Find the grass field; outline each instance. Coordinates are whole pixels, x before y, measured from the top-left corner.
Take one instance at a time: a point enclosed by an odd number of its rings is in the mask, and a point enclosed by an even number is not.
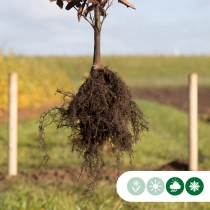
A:
[[[143,86],[156,87],[173,86],[171,87],[183,86],[187,86],[187,78],[188,74],[193,73],[197,73],[199,80],[199,86],[210,86],[210,56],[181,56],[179,57],[169,56],[106,56],[102,58],[102,64],[106,66],[107,65],[114,71],[118,72],[123,78],[129,86],[134,87],[141,87]],[[92,62],[92,57],[41,57],[42,58],[37,58],[42,64],[51,69],[59,69],[65,71],[69,76],[74,85],[77,87],[82,81],[81,79],[88,75]]]
[[[37,107],[42,105],[42,103],[53,102],[57,102],[59,98],[54,96],[56,88],[72,89],[76,92],[78,87],[82,84],[84,80],[89,74],[92,62],[92,57],[27,57],[21,56],[17,57],[12,55],[6,56],[0,53],[0,68],[1,72],[0,83],[0,114],[7,110],[8,73],[15,70],[18,74],[19,80],[19,108]],[[106,56],[102,58],[102,63],[109,66],[114,71],[118,72],[130,87],[174,87],[187,86],[188,81],[187,76],[191,73],[198,73],[198,86],[210,86],[210,56],[188,56],[184,57],[164,56]]]
[[[204,86],[210,86],[210,56],[200,56],[198,57],[194,56],[184,57],[162,56],[113,56],[111,57],[102,57],[102,62],[105,66],[108,65],[112,70],[117,72],[121,75],[128,85],[134,87],[151,86],[155,87],[172,86],[187,86],[187,75],[194,72],[198,74],[199,80],[199,85]],[[45,58],[40,58],[44,64],[51,68],[58,68],[66,72],[69,76],[74,84],[78,87],[78,84],[81,83],[81,79],[88,74],[91,66],[92,58],[88,57],[76,57],[72,58],[66,57],[47,57]]]
[[[26,210],[45,210],[86,209],[102,209],[106,210],[111,209],[124,209],[128,210],[133,209],[165,209],[194,209],[198,210],[210,208],[210,204],[205,203],[129,203],[122,200],[115,193],[115,182],[107,181],[103,181],[98,185],[95,193],[89,199],[83,199],[80,195],[85,186],[85,183],[76,185],[76,193],[72,194],[73,187],[76,180],[38,180],[16,179],[14,180],[7,180],[3,182],[0,181],[0,209],[17,210],[15,209]],[[147,119],[150,123],[150,131],[143,136],[141,141],[135,147],[135,152],[133,165],[133,169],[140,170],[153,170],[170,161],[179,158],[187,159],[187,116],[186,114],[171,107],[150,102],[137,100],[138,104],[146,115]],[[32,120],[19,124],[19,171],[30,173],[31,171],[40,169],[41,165],[42,156],[39,152],[37,138],[37,118]],[[59,168],[76,170],[80,167],[81,161],[76,154],[72,154],[67,144],[66,136],[68,135],[68,130],[58,131],[52,126],[47,131],[47,137],[48,153],[50,154],[51,160],[49,164],[49,168]],[[209,125],[203,122],[199,122],[199,167],[210,168],[210,147],[208,135]],[[0,164],[1,172],[6,173],[7,166],[6,149],[7,145],[6,130],[6,124],[0,127],[0,150],[6,152],[1,152],[0,157]],[[108,155],[106,158],[107,168],[114,168],[116,165],[112,157]],[[125,170],[130,170],[129,159],[125,156],[121,168]]]
[[[0,180],[0,210],[87,210],[99,209],[104,210],[125,210],[135,210],[139,209],[148,210],[166,210],[171,209],[177,210],[182,209],[205,210],[210,209],[210,204],[206,203],[129,203],[122,200],[115,192],[115,181],[104,180],[97,186],[96,191],[90,198],[84,199],[80,196],[85,187],[85,183],[80,184],[76,184],[75,193],[72,194],[76,180],[48,179],[35,180],[35,179],[14,178],[10,179]],[[142,137],[142,141],[135,145],[135,153],[133,163],[133,169],[138,170],[154,170],[167,163],[178,158],[187,159],[187,114],[171,107],[150,102],[137,100],[140,107],[146,116],[150,124],[150,131]],[[210,86],[210,57],[155,57],[125,56],[123,57],[113,56],[111,57],[103,57],[102,62],[113,70],[118,72],[122,76],[129,86],[136,87],[169,87],[187,86],[187,75],[195,71],[198,75],[200,86]],[[60,72],[68,78],[71,84],[76,90],[88,74],[93,60],[89,57],[26,57],[23,61],[29,64],[34,63],[41,66],[42,71],[46,71],[49,78],[47,84],[51,84],[52,89],[54,79],[50,78],[50,72]],[[18,129],[18,159],[19,171],[23,173],[31,173],[38,170],[43,167],[41,163],[43,154],[39,152],[37,139],[38,133],[37,123],[38,117],[25,122],[20,123]],[[51,160],[48,165],[49,169],[65,169],[78,170],[83,160],[77,158],[77,154],[72,154],[68,146],[67,141],[68,130],[58,130],[52,126],[47,129],[47,142],[48,150]],[[210,168],[210,162],[209,125],[205,122],[199,121],[199,167],[204,168]],[[7,170],[7,125],[0,125],[0,173],[6,174]],[[116,167],[115,161],[110,155],[106,155],[107,168],[111,169]],[[126,155],[120,169],[126,170],[130,170],[129,160]],[[63,84],[62,79],[57,76],[58,84]],[[22,69],[20,74],[24,75],[24,69]],[[69,82],[65,78],[65,84]],[[26,70],[30,71],[30,67]]]

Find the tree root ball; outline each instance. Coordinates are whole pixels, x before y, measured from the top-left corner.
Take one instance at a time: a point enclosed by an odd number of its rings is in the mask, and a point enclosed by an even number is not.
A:
[[[44,131],[46,116],[49,115],[54,123],[56,123],[58,128],[63,127],[71,128],[71,133],[68,137],[73,151],[77,151],[84,159],[81,169],[81,173],[85,169],[90,175],[90,181],[87,190],[83,193],[86,195],[94,190],[94,188],[97,183],[102,177],[103,166],[105,165],[102,153],[103,146],[108,145],[109,149],[115,156],[119,166],[120,159],[124,151],[128,153],[131,161],[133,153],[133,146],[140,138],[143,131],[148,129],[148,124],[144,118],[143,113],[132,99],[130,91],[128,87],[122,79],[116,73],[111,71],[106,67],[95,70],[91,70],[90,75],[79,89],[78,93],[75,94],[61,90],[56,91],[63,94],[64,104],[60,107],[55,107],[44,113],[40,119],[40,124],[39,128],[40,132],[40,138],[43,145],[44,141]]]

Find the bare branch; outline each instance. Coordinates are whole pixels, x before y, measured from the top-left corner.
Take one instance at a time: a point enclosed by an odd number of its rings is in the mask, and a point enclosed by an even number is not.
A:
[[[118,0],[118,2],[124,4],[124,5],[133,9],[136,9],[132,4],[125,0]]]
[[[105,11],[106,11],[110,8],[113,3],[113,0],[109,1],[111,0],[108,0],[108,3],[106,9],[105,7]]]
[[[102,26],[104,21],[108,15],[107,13],[105,17],[104,15],[103,18],[101,22],[101,28]],[[101,29],[100,28],[100,30],[101,30]]]
[[[86,17],[82,14],[81,16],[94,28],[94,24],[93,23],[91,19],[91,21]],[[75,6],[74,8],[78,11],[78,10]]]
[[[90,11],[89,16],[89,17],[93,24],[93,18]]]
[[[105,1],[106,2],[105,5],[108,1],[107,7],[104,9],[106,14],[107,15],[103,16],[103,18],[101,22],[101,28],[102,26],[104,21],[108,15],[106,12],[111,6],[113,2],[113,0],[109,1],[111,0],[104,0],[103,3]]]
[[[92,15],[92,11],[95,10],[96,6],[100,7],[99,8],[100,16],[102,16],[102,18],[100,21],[100,28],[97,27],[99,31],[101,31],[101,27],[107,15],[107,11],[112,4],[113,2],[113,0],[83,0],[83,2],[81,5],[81,0],[48,0],[51,2],[56,1],[59,7],[62,8],[63,8],[63,2],[66,1],[67,3],[66,10],[70,10],[72,8],[76,9],[78,18],[79,21],[82,16],[93,28],[93,30],[96,26],[94,17]],[[126,1],[124,0],[117,0],[120,1]]]
[[[113,4],[113,0],[108,0],[108,8],[107,9]]]

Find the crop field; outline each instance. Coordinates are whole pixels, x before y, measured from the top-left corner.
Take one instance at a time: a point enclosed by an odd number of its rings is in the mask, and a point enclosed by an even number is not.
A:
[[[19,173],[17,177],[7,177],[7,123],[0,123],[0,210],[87,210],[97,209],[106,210],[134,210],[141,209],[145,210],[170,209],[175,210],[182,209],[205,210],[210,209],[210,203],[130,203],[122,200],[115,191],[115,187],[117,179],[117,165],[114,158],[104,148],[105,160],[105,179],[99,182],[94,193],[89,198],[84,198],[80,195],[89,182],[85,171],[77,183],[82,161],[76,153],[72,153],[67,140],[70,130],[66,129],[61,130],[52,125],[47,129],[46,134],[47,151],[51,158],[48,164],[48,175],[42,163],[43,154],[38,148],[38,126],[36,122],[39,118],[38,114],[32,117],[28,117],[20,121],[18,128],[18,161]],[[0,77],[0,106],[4,114],[7,110],[6,105],[2,107],[3,101],[7,101],[6,78],[9,71],[17,71],[19,75],[19,95],[23,95],[19,104],[21,109],[27,109],[34,106],[38,107],[49,104],[58,103],[58,96],[54,96],[55,88],[63,88],[67,90],[72,88],[76,91],[88,75],[92,60],[88,57],[7,57],[1,56],[0,63],[0,70],[4,78]],[[171,106],[137,98],[135,100],[145,115],[148,122],[150,131],[144,133],[140,142],[133,147],[135,151],[132,168],[129,163],[129,159],[126,153],[120,167],[120,173],[131,170],[156,170],[177,159],[187,160],[188,136],[187,113],[183,110],[178,109]],[[118,72],[130,87],[139,88],[187,87],[187,74],[194,72],[198,74],[199,86],[210,88],[210,57],[141,57],[136,56],[116,57],[103,57],[102,62],[113,70]],[[199,119],[199,170],[210,170],[209,122]],[[31,101],[23,106],[23,100]],[[29,89],[32,85],[40,88]],[[34,98],[33,94],[37,94],[38,100]],[[51,90],[46,95],[45,89]],[[27,89],[28,94],[24,93]]]

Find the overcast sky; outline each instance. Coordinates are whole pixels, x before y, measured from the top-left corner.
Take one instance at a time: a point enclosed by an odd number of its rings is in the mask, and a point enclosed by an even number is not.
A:
[[[135,10],[128,8],[114,0],[114,4],[108,11],[108,16],[104,23],[102,31],[102,55],[128,54],[132,55],[137,54],[173,54],[175,50],[179,50],[180,54],[210,54],[210,0],[129,0],[137,9]],[[55,2],[51,3],[47,0],[14,0],[10,1],[6,0],[1,0],[0,15],[0,47],[5,53],[11,50],[16,54],[33,55],[92,55],[93,51],[93,30],[89,24],[83,19],[78,23],[76,14],[74,10],[67,11],[58,7]]]

